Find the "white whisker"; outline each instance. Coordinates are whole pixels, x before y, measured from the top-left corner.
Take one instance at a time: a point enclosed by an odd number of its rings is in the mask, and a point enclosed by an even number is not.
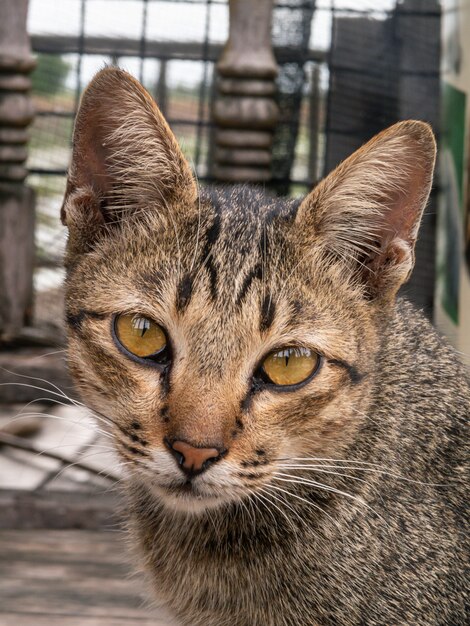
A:
[[[301,484],[305,486],[310,486],[318,488],[318,489],[346,497],[357,502],[365,507],[386,523],[382,516],[374,510],[371,506],[367,504],[363,498],[351,494],[327,485],[309,479],[297,478],[290,474],[276,473],[275,480],[297,484]],[[285,476],[290,478],[282,478]]]
[[[285,501],[270,491],[269,487],[273,487],[273,485],[265,485],[259,492],[264,493],[266,498],[270,497],[284,505],[288,509],[295,515],[302,525],[305,525],[305,521],[294,508]],[[290,524],[288,525],[295,527],[292,520],[288,517],[286,513],[279,508],[275,503],[270,501],[270,504],[280,511]]]
[[[315,503],[311,502],[308,500],[298,495],[280,487],[271,484],[269,487],[278,491],[282,492],[287,495],[303,502],[309,506],[318,510],[329,519],[334,524],[341,534],[342,530],[338,522],[321,507]]]

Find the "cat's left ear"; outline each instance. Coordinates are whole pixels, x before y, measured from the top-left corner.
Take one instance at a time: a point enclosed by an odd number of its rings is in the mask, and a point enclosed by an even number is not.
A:
[[[372,299],[392,299],[401,285],[408,279],[414,264],[414,248],[421,218],[430,193],[437,146],[430,126],[418,121],[407,121],[396,124],[376,136],[331,172],[302,202],[296,217],[303,241],[307,248],[314,242],[322,246],[333,263],[337,262],[357,281],[362,283],[366,296]]]
[[[191,170],[172,132],[151,96],[133,77],[123,70],[109,67],[99,72],[93,79],[82,96],[74,127],[72,158],[61,216],[63,223],[69,227],[70,238],[75,234],[76,244],[92,245],[92,239],[104,231],[103,226],[116,225],[122,217],[143,216],[147,210],[160,210],[167,205],[183,205],[187,207],[195,202],[197,189]]]

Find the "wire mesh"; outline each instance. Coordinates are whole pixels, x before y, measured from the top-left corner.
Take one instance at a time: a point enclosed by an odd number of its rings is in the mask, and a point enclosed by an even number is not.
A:
[[[30,134],[29,183],[37,190],[37,257],[36,286],[38,292],[60,286],[62,272],[53,270],[61,261],[65,239],[58,218],[69,156],[73,120],[82,90],[95,72],[106,64],[120,65],[137,77],[157,100],[202,183],[210,182],[211,162],[211,112],[214,89],[215,64],[228,36],[228,0],[62,0],[30,0],[29,25],[33,50],[38,55],[38,67],[33,77],[33,98],[38,113]],[[438,0],[275,0],[273,18],[273,43],[279,66],[278,95],[281,117],[274,138],[271,187],[278,193],[304,194],[322,175],[380,129],[404,117],[420,117],[437,124],[439,53],[437,48],[440,8]],[[419,284],[412,288],[412,297],[430,310],[433,286],[434,227],[431,210],[425,235],[426,249],[418,254],[418,266],[423,256]],[[36,317],[42,319],[46,313],[37,310]]]

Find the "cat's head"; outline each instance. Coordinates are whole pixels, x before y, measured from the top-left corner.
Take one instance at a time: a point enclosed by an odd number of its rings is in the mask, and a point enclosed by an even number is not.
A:
[[[364,419],[379,347],[380,328],[393,309],[397,290],[410,274],[420,218],[430,190],[436,147],[430,127],[420,122],[404,122],[385,130],[344,162],[300,202],[276,200],[250,188],[200,189],[170,130],[150,96],[132,77],[117,69],[105,69],[96,76],[84,94],[76,120],[72,161],[61,218],[70,230],[67,252],[67,312],[70,368],[86,402],[108,424],[129,479],[145,483],[168,508],[195,512],[242,498],[254,491],[270,488],[285,463],[307,458],[337,458],[352,443]]]

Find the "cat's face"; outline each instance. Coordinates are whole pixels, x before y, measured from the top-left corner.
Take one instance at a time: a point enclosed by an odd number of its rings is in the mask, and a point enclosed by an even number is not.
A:
[[[117,423],[115,445],[128,471],[141,478],[172,505],[193,508],[199,504],[215,504],[239,497],[269,481],[273,472],[282,471],[282,459],[337,456],[362,418],[359,410],[368,385],[367,374],[375,356],[375,334],[366,302],[328,268],[321,251],[306,256],[297,239],[294,221],[297,206],[290,204],[271,206],[262,194],[241,190],[222,194],[201,192],[198,219],[161,222],[136,230],[130,224],[106,238],[91,252],[80,259],[68,278],[71,368],[88,404]],[[188,478],[167,446],[175,441],[190,442],[193,446],[224,451],[223,457],[191,480],[192,490],[188,489]],[[300,357],[290,356],[291,364],[266,365],[274,380],[299,381],[289,385],[270,382],[262,366],[267,356],[290,347],[305,349]],[[293,362],[302,358],[307,362],[296,372]],[[137,326],[137,335],[125,333],[129,326]],[[155,323],[165,332],[155,334]],[[137,355],[158,353],[156,358]]]
[[[107,422],[126,473],[132,480],[143,482],[167,507],[193,513],[266,490],[274,496],[282,488],[283,464],[306,458],[337,458],[353,440],[364,418],[378,347],[378,332],[396,292],[412,267],[412,252],[418,221],[429,191],[434,155],[432,135],[425,125],[415,123],[390,132],[347,162],[301,203],[274,200],[246,188],[198,191],[170,132],[142,89],[121,71],[107,70],[98,75],[85,95],[77,121],[73,161],[63,215],[69,229],[67,296],[70,368],[85,400]],[[110,88],[116,117],[113,122],[109,108]],[[388,149],[389,165],[381,162]]]

